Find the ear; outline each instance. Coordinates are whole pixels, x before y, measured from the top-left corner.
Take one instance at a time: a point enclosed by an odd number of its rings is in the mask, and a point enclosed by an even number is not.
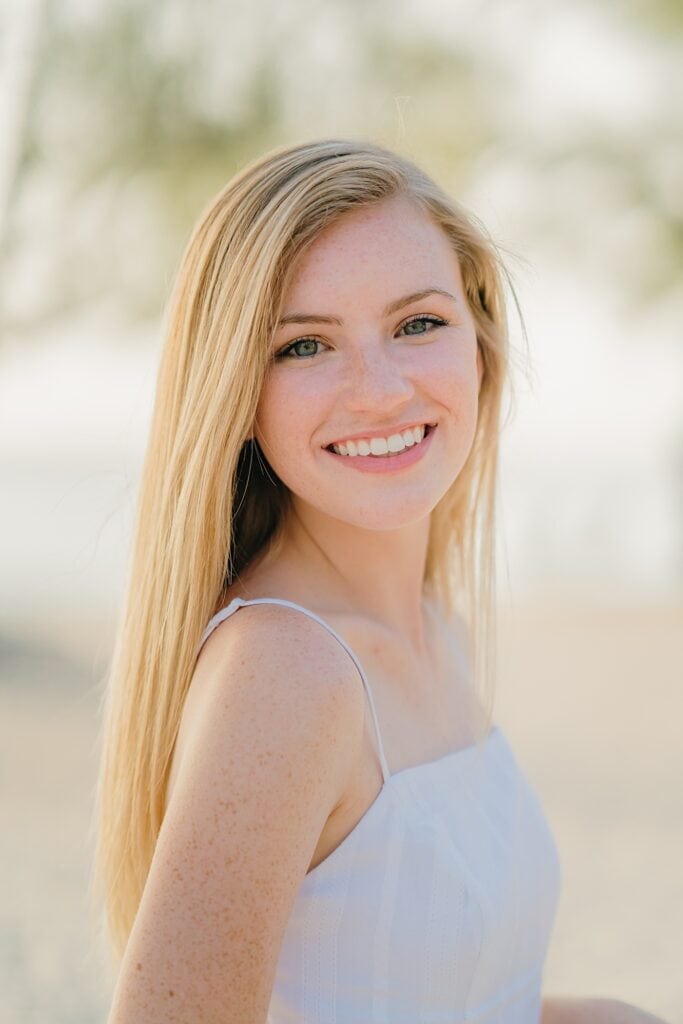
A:
[[[484,367],[483,363],[483,359],[481,349],[478,341],[477,346],[476,360],[478,380],[478,389],[480,391],[483,374]]]

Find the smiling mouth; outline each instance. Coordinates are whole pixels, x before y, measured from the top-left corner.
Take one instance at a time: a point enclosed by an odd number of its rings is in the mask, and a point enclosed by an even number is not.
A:
[[[324,449],[331,453],[344,458],[355,458],[376,460],[381,459],[391,459],[404,454],[412,449],[421,446],[426,439],[433,431],[437,424],[425,423],[423,435],[420,441],[415,441],[413,445],[405,445],[400,451],[396,452],[389,451],[382,453],[364,452],[356,451],[355,455],[345,454],[335,451],[335,445],[329,445]]]

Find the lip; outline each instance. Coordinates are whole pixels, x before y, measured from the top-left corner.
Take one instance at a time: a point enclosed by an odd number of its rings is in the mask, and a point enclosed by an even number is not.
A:
[[[362,439],[383,438],[387,438],[393,434],[401,433],[405,430],[420,426],[426,424],[432,429],[436,424],[424,419],[404,423],[393,427],[382,430],[367,431],[353,435],[342,435],[337,439],[332,440],[322,447],[329,448],[330,445],[344,443],[349,440],[354,441]]]
[[[401,452],[387,458],[367,456],[343,456],[338,454],[330,449],[323,449],[335,459],[346,464],[352,469],[367,473],[395,473],[417,462],[426,454],[436,430],[436,426],[431,426],[420,443],[405,449]],[[363,438],[373,435],[358,435]]]

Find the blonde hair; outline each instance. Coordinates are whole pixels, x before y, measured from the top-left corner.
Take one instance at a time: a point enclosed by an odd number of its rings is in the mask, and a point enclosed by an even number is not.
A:
[[[349,210],[399,195],[411,199],[445,231],[459,260],[465,291],[475,321],[483,365],[478,418],[472,448],[462,471],[432,513],[424,582],[449,613],[463,615],[473,642],[475,659],[490,680],[490,638],[495,608],[495,505],[501,394],[508,375],[508,348],[500,258],[482,228],[413,163],[373,143],[335,139],[311,142],[271,152],[239,172],[206,207],[190,236],[170,298],[150,436],[142,473],[127,586],[102,705],[101,750],[95,817],[94,906],[104,906],[111,953],[121,960],[142,895],[163,817],[166,785],[183,706],[194,669],[198,640],[227,586],[260,552],[276,550],[289,495],[249,441],[289,270],[298,254],[333,220]]]

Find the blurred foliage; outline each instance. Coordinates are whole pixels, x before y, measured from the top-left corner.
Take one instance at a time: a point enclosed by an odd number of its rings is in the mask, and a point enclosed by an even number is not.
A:
[[[461,197],[485,164],[512,158],[520,162],[534,198],[542,188],[545,201],[524,210],[528,227],[580,259],[603,261],[595,236],[605,241],[615,277],[640,301],[653,301],[677,286],[683,261],[683,220],[680,197],[671,180],[680,162],[681,111],[662,83],[662,101],[646,129],[609,132],[598,122],[570,131],[561,143],[531,134],[525,142],[502,102],[515,87],[509,71],[463,33],[436,33],[420,20],[418,7],[397,10],[386,0],[329,0],[317,5],[305,0],[285,10],[273,0],[259,0],[248,11],[209,0],[188,4],[153,5],[147,0],[117,0],[80,10],[46,0],[10,215],[0,240],[2,325],[16,335],[104,300],[124,308],[128,320],[158,319],[183,243],[200,211],[237,168],[257,154],[281,144],[318,135],[364,135],[408,153]],[[630,0],[618,14],[634,28],[658,36],[669,49],[683,42],[681,4],[667,0]],[[488,5],[482,0],[471,7],[484,18]],[[30,293],[20,281],[33,281]]]
[[[644,305],[655,303],[680,290],[683,265],[683,153],[661,125],[655,124],[647,131],[625,137],[588,125],[565,143],[536,151],[536,162],[547,174],[546,194],[548,202],[527,213],[529,228],[561,249],[563,257],[580,261],[584,271],[608,283],[611,279],[621,291],[620,306],[631,314]]]
[[[3,264],[9,265],[27,240],[21,202],[45,171],[62,183],[62,206],[56,224],[59,241],[44,289],[32,299],[30,314],[5,312],[4,321],[15,333],[112,294],[123,295],[131,318],[158,316],[168,279],[191,224],[210,197],[248,159],[299,134],[286,110],[287,84],[281,53],[297,54],[297,19],[283,25],[264,25],[251,55],[227,47],[228,60],[245,63],[243,80],[218,112],[206,110],[212,65],[227,57],[221,47],[208,48],[204,20],[214,14],[218,32],[226,36],[226,20],[217,5],[206,0],[192,8],[175,5],[182,43],[174,49],[158,45],[158,29],[164,9],[147,3],[116,2],[83,22],[70,21],[56,2],[49,5],[42,36],[34,89],[15,186],[15,216],[10,221],[2,249]],[[467,80],[468,69],[452,50],[429,48],[419,40],[392,50],[387,37],[366,18],[367,31],[359,37],[355,60],[366,72],[365,87],[374,93],[386,72],[400,92],[413,93],[420,88],[446,95]],[[442,161],[462,162],[483,140],[480,134],[449,136],[440,151]],[[339,3],[336,14],[347,23],[354,10]],[[309,82],[310,100],[315,100],[315,81]],[[358,111],[355,122],[362,126],[365,112]],[[40,238],[47,225],[35,229]]]
[[[112,292],[124,295],[131,317],[146,317],[158,313],[163,275],[170,271],[169,254],[176,254],[191,221],[212,192],[251,154],[272,142],[279,119],[278,90],[266,57],[254,65],[244,107],[220,123],[206,115],[196,86],[201,57],[189,31],[192,13],[188,8],[188,34],[180,53],[170,53],[154,47],[155,8],[148,4],[111,4],[98,18],[84,24],[69,23],[56,3],[50,4],[44,29],[30,116],[26,123],[22,159],[17,171],[17,206],[46,169],[61,185],[63,200],[59,249],[55,256],[53,288],[41,293],[30,321],[47,320]],[[4,262],[22,245],[21,220],[11,221],[3,252]],[[80,215],[86,215],[85,243],[77,228]]]
[[[683,34],[683,5],[680,0],[627,0],[619,10],[626,16],[633,20],[637,29],[641,30],[649,28],[659,36]]]

